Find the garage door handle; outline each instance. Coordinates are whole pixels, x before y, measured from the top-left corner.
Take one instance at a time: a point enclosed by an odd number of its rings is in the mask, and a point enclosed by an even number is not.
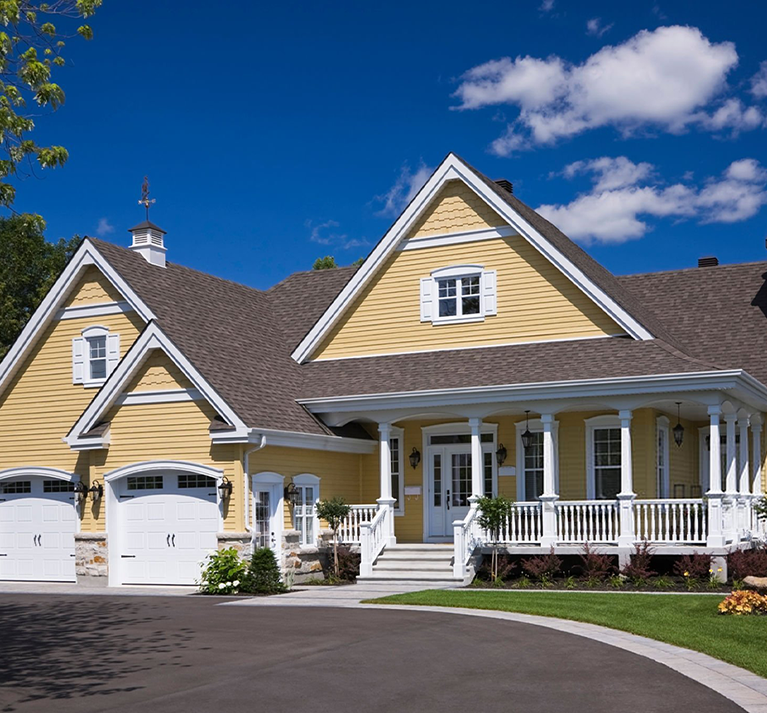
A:
[[[6,557],[8,556],[7,553],[0,553],[0,557]]]
[[[175,549],[175,534],[173,534],[171,539],[172,545]]]
[[[70,554],[70,557],[76,557],[76,554]]]
[[[170,547],[170,535],[169,533],[166,537],[166,546]]]
[[[127,555],[123,554],[122,556],[121,554],[121,558],[136,558],[136,555]]]

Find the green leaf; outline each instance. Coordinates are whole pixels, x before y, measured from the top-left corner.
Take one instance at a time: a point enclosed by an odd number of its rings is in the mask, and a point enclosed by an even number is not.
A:
[[[83,25],[78,28],[77,32],[86,40],[93,40],[93,33],[92,28],[88,25]]]

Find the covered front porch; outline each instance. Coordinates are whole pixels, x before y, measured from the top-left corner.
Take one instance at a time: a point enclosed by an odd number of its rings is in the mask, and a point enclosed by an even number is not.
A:
[[[483,496],[505,495],[516,501],[501,534],[500,545],[513,554],[548,550],[574,554],[587,542],[626,558],[637,542],[648,541],[660,555],[700,551],[720,555],[766,537],[765,522],[758,519],[753,505],[764,493],[763,473],[762,414],[767,405],[760,394],[750,393],[733,379],[729,389],[675,390],[652,394],[581,396],[551,400],[516,399],[511,403],[436,404],[427,410],[416,405],[407,409],[379,408],[353,417],[379,438],[379,452],[363,470],[362,492],[371,494],[367,504],[355,505],[340,532],[342,541],[360,545],[363,576],[370,573],[382,551],[398,542],[452,542],[454,579],[470,577],[476,557],[492,540],[479,526],[477,501]],[[351,420],[339,413],[334,418],[347,423]]]

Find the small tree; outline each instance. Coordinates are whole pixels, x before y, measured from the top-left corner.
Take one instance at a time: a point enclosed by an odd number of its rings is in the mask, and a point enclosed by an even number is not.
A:
[[[245,575],[245,589],[251,593],[262,594],[278,594],[284,592],[286,588],[281,581],[280,569],[273,551],[269,546],[253,550],[249,567]]]
[[[316,513],[319,518],[326,521],[333,533],[334,565],[334,575],[337,579],[341,576],[339,572],[338,551],[337,532],[342,523],[349,513],[351,508],[345,501],[343,497],[337,496],[329,500],[319,501],[316,505]]]
[[[317,258],[314,263],[312,269],[317,270],[333,269],[338,267],[334,257],[332,256],[324,256],[326,257]]]
[[[498,576],[498,547],[501,537],[501,532],[511,516],[513,505],[513,501],[503,496],[496,497],[481,497],[476,504],[479,510],[478,521],[479,526],[490,534],[492,547],[491,570],[491,578],[494,583]]]

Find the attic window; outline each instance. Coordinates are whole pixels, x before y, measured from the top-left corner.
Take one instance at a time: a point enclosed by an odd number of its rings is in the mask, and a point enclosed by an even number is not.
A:
[[[434,324],[447,324],[459,322],[483,321],[485,316],[496,314],[496,271],[486,270],[480,265],[456,265],[433,271],[430,277],[421,279],[421,321],[428,321]]]
[[[82,331],[81,336],[73,339],[72,348],[73,383],[91,387],[99,386],[104,383],[119,361],[120,356],[119,339],[119,334],[110,333],[109,328],[98,325],[89,327]]]

